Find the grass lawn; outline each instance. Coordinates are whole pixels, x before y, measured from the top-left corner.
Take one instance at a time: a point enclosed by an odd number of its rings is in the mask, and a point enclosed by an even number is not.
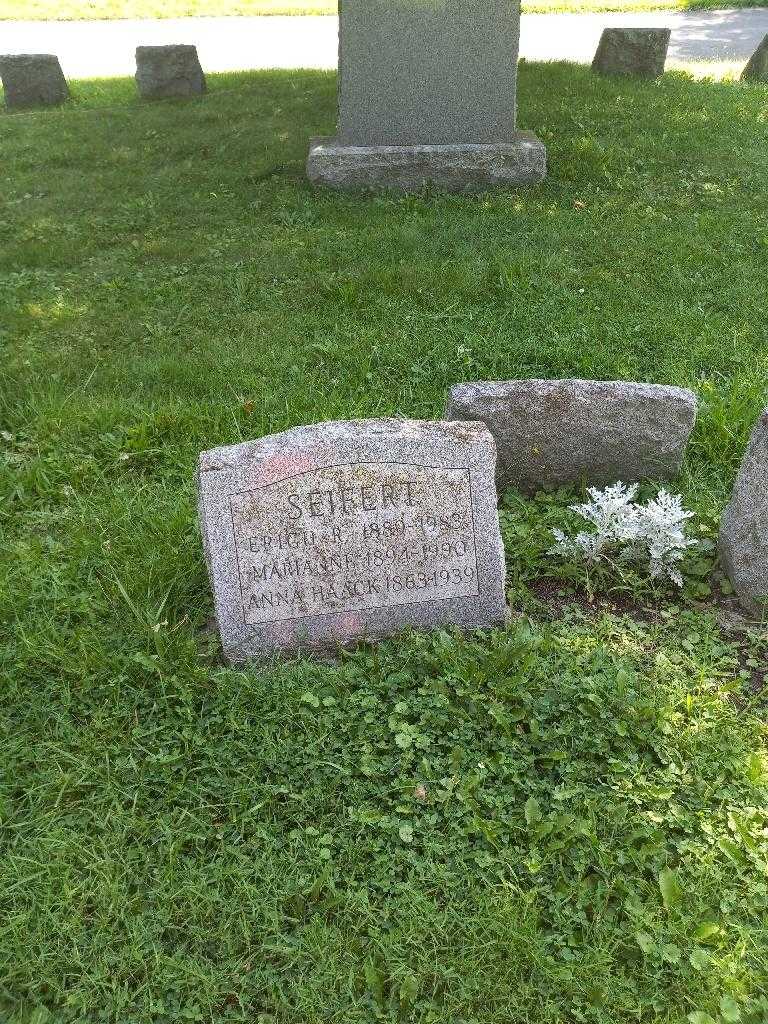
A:
[[[65,20],[139,18],[172,18],[189,16],[262,15],[311,15],[336,14],[338,0],[168,0],[164,3],[159,0],[0,0],[0,19]],[[523,0],[522,9],[525,13],[584,12],[638,12],[664,9],[675,10],[712,9],[767,6],[768,0]]]
[[[721,626],[711,600],[712,536],[768,378],[765,284],[768,267],[768,88],[694,82],[677,73],[651,84],[605,81],[576,66],[522,64],[520,121],[549,144],[552,172],[541,188],[476,197],[365,198],[312,192],[302,176],[308,137],[333,128],[336,76],[319,73],[210,76],[210,94],[199,102],[138,105],[130,81],[82,84],[63,110],[0,116],[0,341],[3,347],[0,484],[1,719],[0,1016],[13,1024],[181,1022],[499,1024],[662,1022],[666,1024],[763,1024],[768,1017],[767,635]],[[519,615],[508,629],[463,638],[447,632],[401,638],[340,657],[231,671],[220,664],[194,506],[193,470],[199,450],[326,418],[440,414],[448,385],[466,379],[566,375],[670,382],[695,388],[703,403],[681,487],[705,545],[689,565],[684,593],[660,592],[629,576],[600,582],[595,600],[546,554],[552,525],[567,523],[574,492],[503,501],[511,602]]]

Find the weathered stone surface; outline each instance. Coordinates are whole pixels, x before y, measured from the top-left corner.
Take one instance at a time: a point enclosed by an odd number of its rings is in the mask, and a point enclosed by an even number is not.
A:
[[[605,28],[602,33],[592,65],[593,70],[605,75],[622,75],[646,78],[657,78],[663,73],[671,32],[670,28]]]
[[[206,84],[195,46],[184,44],[172,44],[159,46],[140,46],[136,48],[136,80],[140,98],[148,100],[170,98],[184,98],[202,94],[206,91]]]
[[[749,81],[768,82],[768,35],[766,35],[752,55],[746,65],[741,76],[741,81]]]
[[[3,84],[6,106],[10,109],[57,105],[65,101],[70,94],[57,57],[51,54],[0,55],[0,78]]]
[[[516,75],[519,44],[519,3],[515,0],[343,0],[340,11],[339,62],[339,142],[356,146],[407,146],[496,143],[510,141],[515,130]]]
[[[340,189],[366,189],[417,192],[427,182],[452,192],[473,192],[495,187],[539,182],[546,174],[546,149],[533,134],[516,132],[516,81],[520,15],[519,0],[344,0],[340,5],[339,40],[339,128],[337,137],[312,140],[306,174],[314,183]]]
[[[525,491],[582,480],[589,484],[610,484],[620,479],[626,482],[677,475],[697,412],[697,400],[692,391],[670,386],[614,381],[542,380],[460,383],[450,390],[445,415],[448,420],[480,420],[486,424],[496,440],[498,452],[497,479],[500,487],[514,486]]]
[[[531,132],[515,133],[514,141],[489,145],[401,146],[360,147],[340,145],[336,139],[312,139],[307,165],[307,174],[311,182],[331,188],[388,190],[406,193],[420,191],[427,182],[444,191],[467,193],[498,187],[539,182],[546,177],[546,148]]]
[[[386,636],[408,625],[423,630],[448,623],[469,629],[503,622],[505,611],[503,550],[499,530],[494,473],[496,453],[493,439],[482,424],[382,419],[325,423],[300,427],[255,441],[201,453],[198,474],[200,520],[223,649],[229,661],[347,644],[358,639]]]
[[[768,613],[768,408],[765,408],[754,428],[738,474],[731,498],[722,518],[719,545],[721,561],[742,604],[755,616],[762,618]]]

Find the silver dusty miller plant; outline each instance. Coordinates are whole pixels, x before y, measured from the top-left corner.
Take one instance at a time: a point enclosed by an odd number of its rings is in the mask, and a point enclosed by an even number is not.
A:
[[[590,502],[570,507],[595,528],[592,532],[582,531],[569,537],[560,529],[553,530],[556,542],[549,552],[569,558],[577,558],[590,563],[615,557],[622,561],[649,561],[651,577],[666,576],[678,586],[684,585],[678,565],[687,550],[699,542],[684,535],[685,522],[695,514],[682,508],[682,498],[662,489],[655,498],[643,504],[635,503],[639,485],[625,485],[620,481],[602,490],[589,487]]]

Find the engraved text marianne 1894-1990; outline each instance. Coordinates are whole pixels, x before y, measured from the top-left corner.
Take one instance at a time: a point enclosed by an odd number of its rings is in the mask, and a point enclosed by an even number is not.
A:
[[[329,467],[294,476],[260,488],[232,495],[230,501],[245,624],[253,624],[310,616],[478,595],[478,585],[470,474],[467,469],[371,462]]]

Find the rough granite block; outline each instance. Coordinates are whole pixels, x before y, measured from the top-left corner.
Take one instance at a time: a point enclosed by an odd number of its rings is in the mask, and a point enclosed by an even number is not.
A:
[[[407,626],[423,630],[448,624],[470,629],[503,623],[505,615],[504,562],[494,480],[496,453],[493,439],[483,424],[381,419],[321,423],[200,454],[198,473],[199,510],[205,553],[215,599],[216,618],[226,658],[230,661],[345,645],[361,639],[388,636]]]
[[[620,75],[654,79],[663,74],[671,32],[670,28],[605,28],[602,33],[592,65],[593,70],[604,75]]]
[[[766,35],[752,55],[746,65],[741,76],[742,81],[768,82],[768,35]]]
[[[136,80],[140,98],[148,100],[171,98],[186,98],[205,93],[206,84],[195,46],[184,44],[173,44],[158,46],[140,46],[136,48]]]
[[[746,609],[760,619],[768,615],[768,408],[765,408],[754,428],[738,474],[731,498],[722,518],[719,542],[721,562],[733,585],[737,595]]]
[[[408,193],[419,191],[428,183],[441,190],[458,193],[470,193],[498,187],[541,182],[546,176],[546,149],[536,136],[528,132],[518,132],[511,142],[485,145],[356,147],[343,145],[336,139],[311,139],[306,173],[311,183],[337,189],[354,190],[374,189]]]
[[[0,55],[0,78],[3,84],[6,105],[9,109],[59,105],[69,97],[69,90],[57,57],[51,54]]]
[[[451,388],[445,411],[446,420],[479,420],[485,423],[496,440],[498,455],[498,488],[513,486],[527,492],[582,480],[588,484],[608,484],[670,477],[678,474],[698,409],[695,393],[678,387],[617,381],[557,380],[532,380],[462,383]]]
[[[339,30],[339,142],[357,146],[409,146],[496,143],[510,141],[515,130],[516,74],[519,43],[519,2],[515,0],[341,0]]]

